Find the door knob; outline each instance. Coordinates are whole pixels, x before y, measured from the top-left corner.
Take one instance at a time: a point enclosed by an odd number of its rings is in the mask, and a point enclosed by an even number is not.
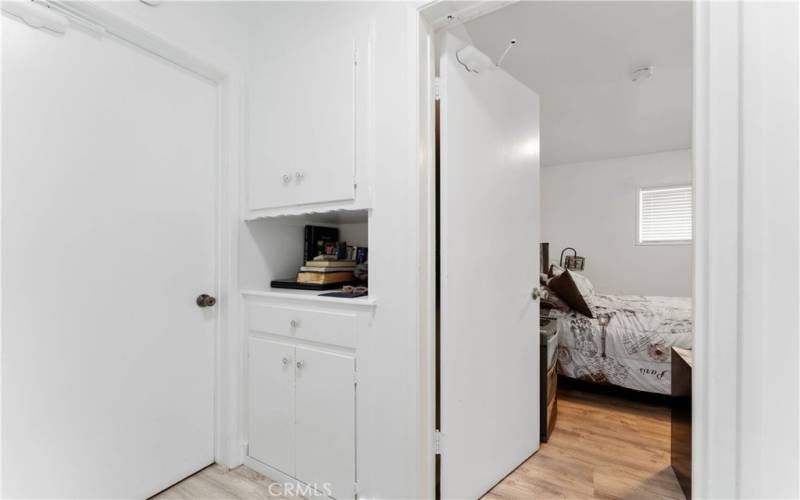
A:
[[[532,290],[531,295],[532,298],[535,302],[535,300],[539,300],[541,297],[541,291],[539,287],[536,287]]]
[[[196,304],[200,307],[210,307],[216,305],[216,298],[212,296],[205,294],[200,294],[196,300]]]

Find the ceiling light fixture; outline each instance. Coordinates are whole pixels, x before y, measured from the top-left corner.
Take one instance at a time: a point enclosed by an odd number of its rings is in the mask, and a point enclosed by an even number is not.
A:
[[[646,80],[652,78],[653,74],[654,68],[653,66],[645,66],[647,67],[642,67],[634,69],[631,73],[631,79],[633,82],[637,82],[641,80]]]

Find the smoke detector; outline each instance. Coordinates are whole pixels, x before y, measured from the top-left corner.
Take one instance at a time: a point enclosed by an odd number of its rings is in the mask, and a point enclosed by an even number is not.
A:
[[[654,66],[645,66],[647,67],[642,67],[634,69],[631,73],[631,78],[632,82],[636,82],[652,78],[653,74]]]

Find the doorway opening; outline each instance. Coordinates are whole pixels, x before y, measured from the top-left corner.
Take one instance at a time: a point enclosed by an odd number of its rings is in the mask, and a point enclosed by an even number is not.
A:
[[[434,53],[439,100],[435,106],[436,182],[436,221],[435,420],[439,450],[435,460],[437,498],[460,494],[516,497],[548,494],[689,497],[691,489],[691,413],[693,249],[693,154],[692,150],[693,14],[691,3],[524,2],[493,6],[491,12],[471,10],[441,14]],[[511,83],[496,83],[505,76],[525,86],[539,98],[529,117],[537,139],[527,147],[536,155],[527,164],[536,171],[535,218],[492,242],[494,255],[479,242],[487,233],[474,214],[467,221],[476,228],[475,245],[462,248],[509,278],[507,285],[453,277],[476,272],[476,259],[459,261],[451,249],[454,228],[464,229],[464,206],[451,202],[455,196],[471,196],[469,203],[479,204],[502,200],[510,218],[527,208],[514,195],[491,197],[512,185],[501,167],[482,181],[486,196],[462,183],[461,176],[486,174],[467,159],[451,154],[458,149],[505,147],[522,151],[526,144],[511,132],[498,142],[492,134],[504,135],[502,119],[490,126],[500,104],[487,97],[493,90],[511,99]],[[526,357],[537,374],[521,385],[493,372],[492,362],[522,374],[521,360],[498,357],[513,325],[487,329],[481,319],[509,315],[492,309],[491,295],[508,305],[520,295],[514,280],[525,273],[525,265],[538,270],[532,283],[537,318],[530,331],[542,340]],[[537,442],[516,428],[510,415],[527,411],[532,393],[536,400]],[[536,265],[536,247],[507,252],[505,247],[518,245],[519,232],[533,233],[540,256]],[[471,299],[459,302],[451,298],[453,283],[470,291]],[[504,402],[504,412],[482,412],[485,403]],[[528,444],[508,454],[504,444],[521,441]],[[513,260],[518,270],[510,274],[500,261]],[[469,95],[457,92],[464,79]],[[522,342],[515,351],[532,347]],[[460,489],[470,482],[475,491]]]

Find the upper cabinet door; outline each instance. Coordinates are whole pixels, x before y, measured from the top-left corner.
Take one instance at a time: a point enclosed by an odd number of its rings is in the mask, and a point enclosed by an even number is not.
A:
[[[356,171],[363,159],[362,150],[366,139],[363,133],[368,94],[367,66],[370,31],[368,22],[362,28],[330,22],[331,26],[295,26],[268,37],[271,42],[258,49],[259,55],[252,65],[253,69],[248,109],[250,129],[248,168],[249,209],[254,210],[312,204],[353,201],[356,196]]]

